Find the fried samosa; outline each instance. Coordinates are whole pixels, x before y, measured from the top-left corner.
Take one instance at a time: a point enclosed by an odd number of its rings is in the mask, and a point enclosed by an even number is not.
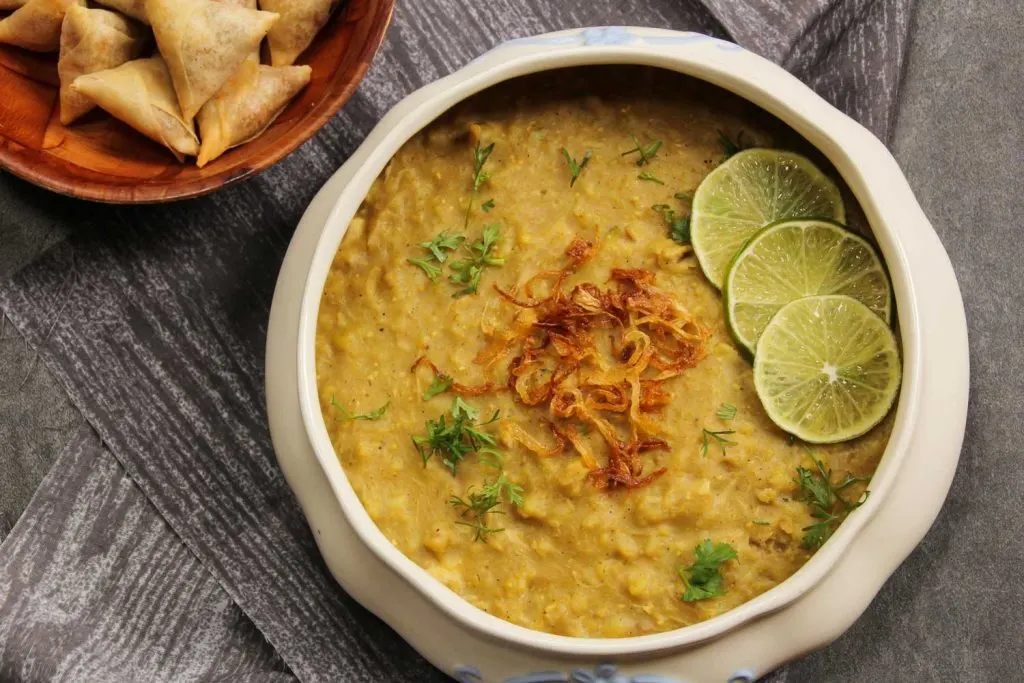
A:
[[[156,57],[131,61],[116,68],[81,76],[72,83],[72,89],[92,99],[96,104],[148,137],[170,149],[181,162],[187,156],[198,155],[199,146],[192,121],[183,117],[180,110],[167,66],[162,58]]]
[[[238,69],[244,60],[258,50],[259,44],[279,17],[275,14],[242,8],[210,0],[147,0],[146,12],[152,26],[158,47],[167,64],[183,116],[187,119],[193,118],[198,111],[224,84]]]
[[[256,57],[252,55],[224,86],[219,93],[204,105],[197,117],[201,141],[201,147],[197,162],[199,168],[217,158],[230,148],[247,142],[260,135],[275,119],[296,94],[309,83],[312,69],[308,66],[271,67],[259,64]]]
[[[66,12],[69,7],[76,5],[84,6],[86,0],[30,0],[12,14],[0,22],[0,43],[7,43],[38,52],[57,52],[60,47],[61,26]]]
[[[293,64],[309,46],[318,32],[325,26],[331,15],[339,4],[339,0],[260,0],[260,9],[280,14],[281,18],[268,33],[268,40],[272,66],[285,66]]]
[[[88,9],[78,5],[70,7],[65,16],[61,35],[58,68],[60,83],[60,118],[62,124],[67,125],[93,108],[96,104],[89,98],[71,89],[71,85],[79,76],[113,68],[138,57],[145,43],[146,35],[142,26],[114,12],[101,9]]]
[[[149,24],[145,11],[145,0],[95,0],[96,3],[118,11],[130,17],[146,24]]]

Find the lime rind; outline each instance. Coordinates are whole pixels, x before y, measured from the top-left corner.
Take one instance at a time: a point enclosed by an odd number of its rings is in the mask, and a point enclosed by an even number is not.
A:
[[[860,301],[845,295],[804,297],[784,305],[769,322],[757,344],[754,362],[754,382],[756,391],[770,419],[782,429],[809,443],[833,443],[848,440],[864,434],[880,422],[890,410],[898,393],[902,373],[897,340],[887,322]]]
[[[695,193],[691,215],[691,239],[695,253],[706,276],[716,287],[721,288],[728,266],[736,252],[755,234],[767,225],[785,218],[824,218],[844,222],[845,212],[840,192],[836,185],[809,160],[798,154],[780,150],[757,148],[742,151],[729,158],[704,179]]]
[[[892,301],[891,286],[883,262],[874,247],[862,237],[831,221],[815,220],[784,220],[772,224],[760,231],[743,246],[731,261],[723,287],[723,294],[727,325],[733,338],[749,355],[753,355],[760,334],[777,311],[785,304],[806,296],[838,294],[857,298],[888,323],[891,319]]]

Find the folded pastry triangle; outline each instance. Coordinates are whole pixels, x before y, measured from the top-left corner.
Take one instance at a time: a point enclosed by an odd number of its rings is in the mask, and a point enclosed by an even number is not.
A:
[[[272,66],[292,65],[309,46],[318,32],[325,26],[331,15],[339,4],[339,0],[260,0],[260,7],[263,10],[277,13],[282,17],[267,34]]]
[[[201,147],[197,162],[200,167],[215,159],[232,147],[242,144],[260,135],[277,117],[293,97],[311,80],[311,68],[307,66],[276,67],[260,65],[256,57],[252,55],[224,86],[218,94],[206,103],[197,116],[201,141]]]
[[[145,43],[146,33],[143,27],[117,13],[101,9],[89,9],[76,5],[69,8],[64,19],[60,42],[60,54],[58,64],[58,72],[60,80],[60,120],[66,126],[92,109],[96,105],[91,99],[71,89],[71,84],[80,76],[116,67],[137,57]]]
[[[239,68],[244,60],[258,50],[259,44],[278,18],[276,14],[238,7],[212,0],[147,0],[146,13],[152,27],[160,53],[166,61],[183,116],[190,120]]]
[[[145,0],[95,0],[96,3],[118,11],[132,18],[147,24],[149,23],[145,12]]]
[[[72,89],[92,99],[96,104],[148,137],[170,149],[181,162],[186,155],[193,156],[198,154],[199,146],[192,122],[182,117],[166,64],[160,56],[132,61],[115,68],[81,76],[74,81]]]
[[[29,0],[25,4],[0,22],[0,43],[8,43],[30,50],[41,52],[55,52],[59,50],[60,44],[61,27],[66,12],[72,5],[84,5],[86,0]]]

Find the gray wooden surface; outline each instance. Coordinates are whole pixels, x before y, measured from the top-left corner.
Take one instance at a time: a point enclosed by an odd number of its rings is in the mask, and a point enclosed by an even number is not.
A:
[[[275,652],[207,572],[169,529],[88,426],[81,426],[55,464],[0,555],[0,584],[10,589],[0,595],[0,680],[139,681],[217,680],[230,681],[289,681],[294,679]],[[37,539],[47,537],[51,547],[41,548]]]
[[[289,669],[302,680],[381,681],[442,681],[385,627],[350,602],[327,577],[270,455],[263,414],[261,352],[273,277],[293,226],[312,193],[395,100],[419,84],[449,71],[501,39],[554,27],[604,23],[634,23],[722,31],[784,63],[882,135],[891,130],[909,14],[905,2],[705,2],[707,10],[680,2],[480,2],[432,0],[401,4],[386,47],[356,99],[312,142],[261,178],[206,199],[167,207],[109,209],[52,197],[5,176],[0,181],[0,261],[10,271],[25,264],[7,245],[60,243],[0,285],[0,305],[28,341],[27,346],[6,330],[0,353],[41,354],[38,388],[12,387],[10,365],[0,365],[0,380],[26,413],[34,398],[53,399],[55,377],[104,441],[77,429],[74,414],[54,441],[71,442],[0,553],[0,676],[4,680],[132,680],[281,679]],[[974,389],[967,450],[951,498],[936,528],[849,634],[832,647],[775,673],[773,681],[1013,680],[1024,644],[1019,618],[1024,587],[1014,566],[1024,554],[1018,519],[1024,470],[1017,460],[1022,357],[1015,339],[1023,317],[1013,298],[1021,283],[1013,225],[1006,217],[1021,215],[1022,105],[1019,75],[1024,17],[1016,0],[990,4],[921,0],[894,139],[897,154],[951,252],[964,288],[972,334]],[[0,461],[22,452],[16,441],[0,441]],[[24,443],[37,444],[39,431],[26,427]]]

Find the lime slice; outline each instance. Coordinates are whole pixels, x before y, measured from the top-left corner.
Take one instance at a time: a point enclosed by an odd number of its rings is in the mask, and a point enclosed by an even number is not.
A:
[[[735,340],[752,355],[763,329],[782,306],[794,300],[813,295],[842,294],[858,299],[888,323],[891,315],[891,291],[887,274],[877,253],[864,239],[833,223],[819,220],[789,220],[774,224],[757,233],[734,258],[726,276],[723,288],[728,326]]]
[[[767,225],[783,219],[798,218],[819,218],[844,222],[845,214],[840,192],[833,182],[807,159],[791,152],[768,149],[749,149],[734,155],[709,174],[698,187],[693,200],[691,219],[691,238],[693,247],[705,275],[716,287],[721,288],[729,263],[747,240]]]
[[[754,364],[755,389],[770,418],[781,428],[805,441],[813,443],[835,443],[862,435],[882,420],[890,409],[898,392],[901,376],[899,352],[895,337],[889,326],[867,306],[849,296],[829,295],[803,298],[784,305],[766,326],[757,345]]]

